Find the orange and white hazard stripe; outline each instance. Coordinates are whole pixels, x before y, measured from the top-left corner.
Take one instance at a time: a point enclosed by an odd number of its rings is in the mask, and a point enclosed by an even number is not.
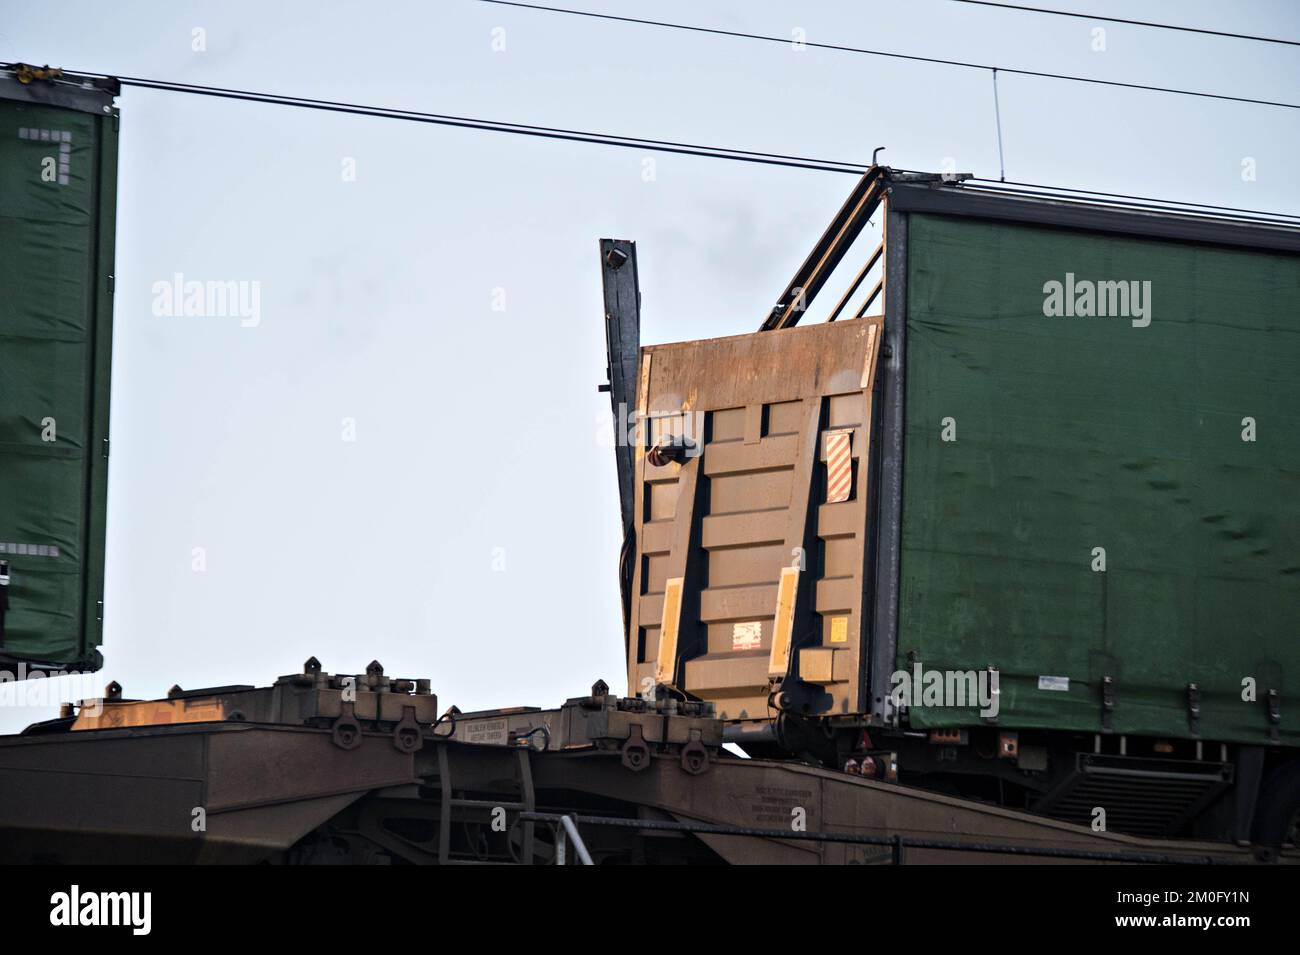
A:
[[[852,485],[851,429],[826,433],[827,496],[826,503],[842,502],[849,499]]]

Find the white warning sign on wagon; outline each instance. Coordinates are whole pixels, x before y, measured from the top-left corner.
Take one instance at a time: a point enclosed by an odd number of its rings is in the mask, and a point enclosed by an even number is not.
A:
[[[827,474],[827,492],[826,503],[836,503],[848,500],[851,494],[852,480],[851,429],[825,433],[825,451]]]
[[[760,649],[762,640],[762,621],[736,622],[733,627],[732,650],[735,651]]]

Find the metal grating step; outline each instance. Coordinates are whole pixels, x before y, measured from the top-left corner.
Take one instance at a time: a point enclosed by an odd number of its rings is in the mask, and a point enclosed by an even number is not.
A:
[[[1232,782],[1232,767],[1229,763],[1155,759],[1082,753],[1077,755],[1075,768],[1062,782],[1031,807],[1034,812],[1081,825],[1091,825],[1096,807],[1105,809],[1107,830],[1149,837],[1173,835],[1190,818]]]

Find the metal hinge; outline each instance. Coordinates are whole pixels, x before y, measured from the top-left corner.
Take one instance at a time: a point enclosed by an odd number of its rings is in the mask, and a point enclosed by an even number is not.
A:
[[[107,277],[107,289],[110,294],[114,292],[115,288],[115,276],[110,273]]]
[[[1114,679],[1108,675],[1104,675],[1102,679],[1102,712],[1101,716],[1102,728],[1104,732],[1113,732],[1113,715],[1115,707],[1114,690]]]
[[[1200,691],[1197,683],[1189,683],[1186,688],[1188,713],[1189,731],[1194,736],[1199,736],[1200,702]]]
[[[1000,705],[1000,673],[999,668],[990,664],[986,669],[987,679],[987,684],[990,690],[990,708],[994,710],[993,715],[987,716],[981,715],[981,719],[988,724],[995,724],[999,723]],[[991,706],[995,701],[998,706]]]
[[[5,646],[5,618],[7,613],[9,601],[8,595],[10,583],[10,563],[6,560],[0,560],[0,647]]]
[[[110,442],[108,437],[102,438],[102,458],[109,458],[110,448]]]
[[[1266,697],[1270,727],[1269,734],[1271,742],[1280,742],[1280,695],[1278,689],[1269,689]]]

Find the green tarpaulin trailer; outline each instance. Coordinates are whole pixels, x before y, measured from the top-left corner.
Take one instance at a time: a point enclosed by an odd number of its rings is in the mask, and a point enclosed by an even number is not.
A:
[[[756,753],[794,750],[831,764],[1077,817],[1103,787],[1131,813],[1131,831],[1176,831],[1238,779],[1254,779],[1242,800],[1252,807],[1261,774],[1293,763],[1300,735],[1300,228],[1275,221],[991,187],[872,167],[755,334],[634,348],[639,320],[632,244],[606,240],[602,248],[614,418],[636,453],[618,456],[628,546],[622,570],[630,692],[681,693],[715,703],[732,740]],[[797,322],[880,208],[884,234],[823,323]],[[1248,827],[1249,811],[1238,806],[1235,825]]]
[[[946,670],[998,669],[1001,721],[1010,725],[1255,742],[1300,738],[1296,680],[1300,668],[1300,274],[1300,235],[1225,223],[1198,223],[1143,213],[1060,208],[1041,200],[995,198],[951,189],[900,187],[890,213],[903,262],[890,262],[904,287],[895,301],[900,374],[892,381],[903,415],[885,439],[901,450],[901,491],[890,502],[899,532],[894,667]],[[978,723],[978,713],[913,705],[909,723],[920,728]]]
[[[98,669],[102,628],[118,116],[113,82],[35,76],[13,72],[0,76],[0,357],[0,559],[6,571],[0,598],[0,662],[14,678],[37,670]]]

